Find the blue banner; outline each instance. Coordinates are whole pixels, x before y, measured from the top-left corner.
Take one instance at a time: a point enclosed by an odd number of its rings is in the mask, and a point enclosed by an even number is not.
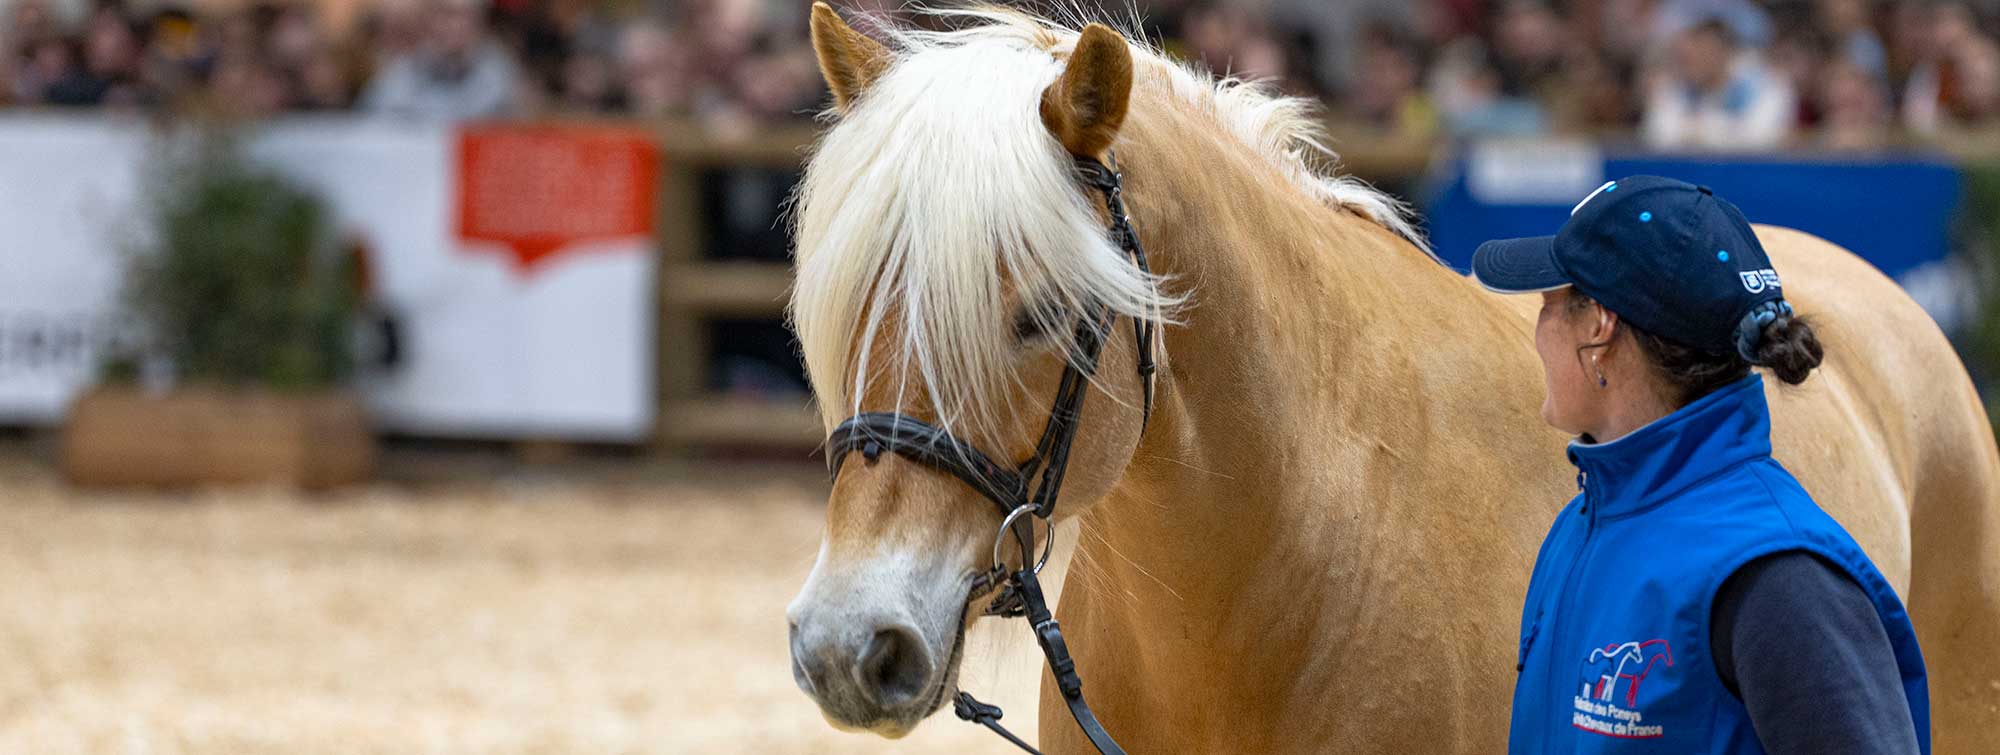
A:
[[[1475,149],[1445,165],[1431,180],[1424,205],[1429,236],[1439,255],[1455,268],[1467,269],[1474,248],[1487,239],[1554,234],[1574,204],[1604,180],[1639,174],[1662,175],[1708,186],[1740,207],[1752,222],[1790,227],[1812,233],[1860,254],[1892,278],[1945,257],[1949,248],[1949,223],[1960,196],[1960,172],[1941,157],[1917,155],[1824,158],[1729,156],[1598,155],[1593,150],[1530,148]]]

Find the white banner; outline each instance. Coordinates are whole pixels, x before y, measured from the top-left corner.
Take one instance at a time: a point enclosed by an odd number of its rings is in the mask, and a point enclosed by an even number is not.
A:
[[[638,440],[651,434],[655,401],[652,371],[656,258],[650,224],[653,189],[650,147],[632,135],[585,128],[493,126],[464,133],[452,128],[345,118],[278,121],[250,139],[250,152],[259,162],[296,179],[328,200],[344,235],[361,239],[371,253],[378,297],[400,324],[402,360],[389,370],[365,370],[356,382],[382,429],[423,435]],[[58,423],[67,404],[97,373],[96,345],[108,336],[117,301],[122,252],[145,233],[138,197],[154,138],[143,126],[93,116],[0,117],[0,423]],[[476,145],[529,151],[528,165],[495,158],[474,162]],[[646,207],[641,226],[594,211],[610,199],[622,207]],[[467,188],[467,167],[490,164],[513,172],[485,179],[489,189]],[[552,186],[584,198],[569,203],[522,193]],[[514,219],[504,234],[481,229],[485,214]],[[618,166],[637,166],[632,176],[605,169],[607,156]],[[495,188],[530,186],[494,197]]]

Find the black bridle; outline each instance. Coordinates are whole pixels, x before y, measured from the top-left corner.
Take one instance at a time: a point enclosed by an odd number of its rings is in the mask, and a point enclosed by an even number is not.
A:
[[[975,580],[967,601],[995,587],[1001,590],[982,615],[1027,618],[1045,655],[1060,692],[1077,723],[1101,754],[1125,755],[1083,700],[1080,680],[1059,627],[1048,608],[1037,576],[1049,553],[1046,541],[1040,559],[1033,558],[1034,528],[1025,513],[1047,522],[1053,514],[1079,423],[1083,399],[1117,315],[1108,305],[1098,305],[1094,311],[1079,315],[1075,327],[1076,348],[1063,373],[1049,417],[1031,456],[1010,468],[939,427],[897,412],[867,412],[848,418],[832,431],[825,446],[830,471],[836,478],[847,455],[858,450],[871,463],[886,451],[957,477],[996,505],[1003,518],[995,541],[993,568]],[[1150,274],[1147,258],[1124,207],[1120,176],[1114,165],[1079,156],[1074,163],[1081,182],[1104,195],[1113,239],[1143,273]],[[1153,322],[1136,318],[1133,327],[1144,399],[1141,433],[1150,419],[1153,402]],[[959,691],[954,699],[954,712],[962,719],[984,725],[1026,751],[1040,753],[998,724],[1003,711]],[[1001,557],[1001,545],[1011,531],[1021,551],[1021,569],[1008,571]]]

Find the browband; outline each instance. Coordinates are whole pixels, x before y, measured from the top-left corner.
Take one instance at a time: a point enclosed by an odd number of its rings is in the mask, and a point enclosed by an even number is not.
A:
[[[1027,498],[1024,480],[1012,470],[995,462],[970,444],[962,442],[942,429],[915,418],[892,412],[868,412],[853,416],[836,427],[827,440],[826,453],[831,473],[837,476],[844,459],[857,449],[871,463],[884,452],[890,452],[956,476],[994,503],[1004,516]]]

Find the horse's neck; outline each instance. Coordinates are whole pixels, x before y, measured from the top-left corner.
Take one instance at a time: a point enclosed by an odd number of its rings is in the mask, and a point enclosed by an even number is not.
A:
[[[1130,146],[1122,147],[1134,220],[1161,270],[1194,297],[1183,327],[1168,328],[1159,414],[1119,487],[1089,515],[1079,562],[1084,590],[1097,583],[1131,595],[1123,612],[1129,619],[1200,628],[1186,641],[1224,651],[1236,638],[1269,638],[1288,621],[1324,620],[1327,614],[1301,604],[1359,606],[1331,571],[1364,557],[1381,525],[1362,488],[1381,464],[1418,462],[1397,452],[1420,445],[1409,425],[1428,410],[1419,380],[1428,348],[1447,347],[1453,320],[1494,304],[1480,301],[1463,280],[1366,218],[1319,204],[1283,183],[1280,173],[1240,146],[1164,133],[1174,126],[1135,116]]]

